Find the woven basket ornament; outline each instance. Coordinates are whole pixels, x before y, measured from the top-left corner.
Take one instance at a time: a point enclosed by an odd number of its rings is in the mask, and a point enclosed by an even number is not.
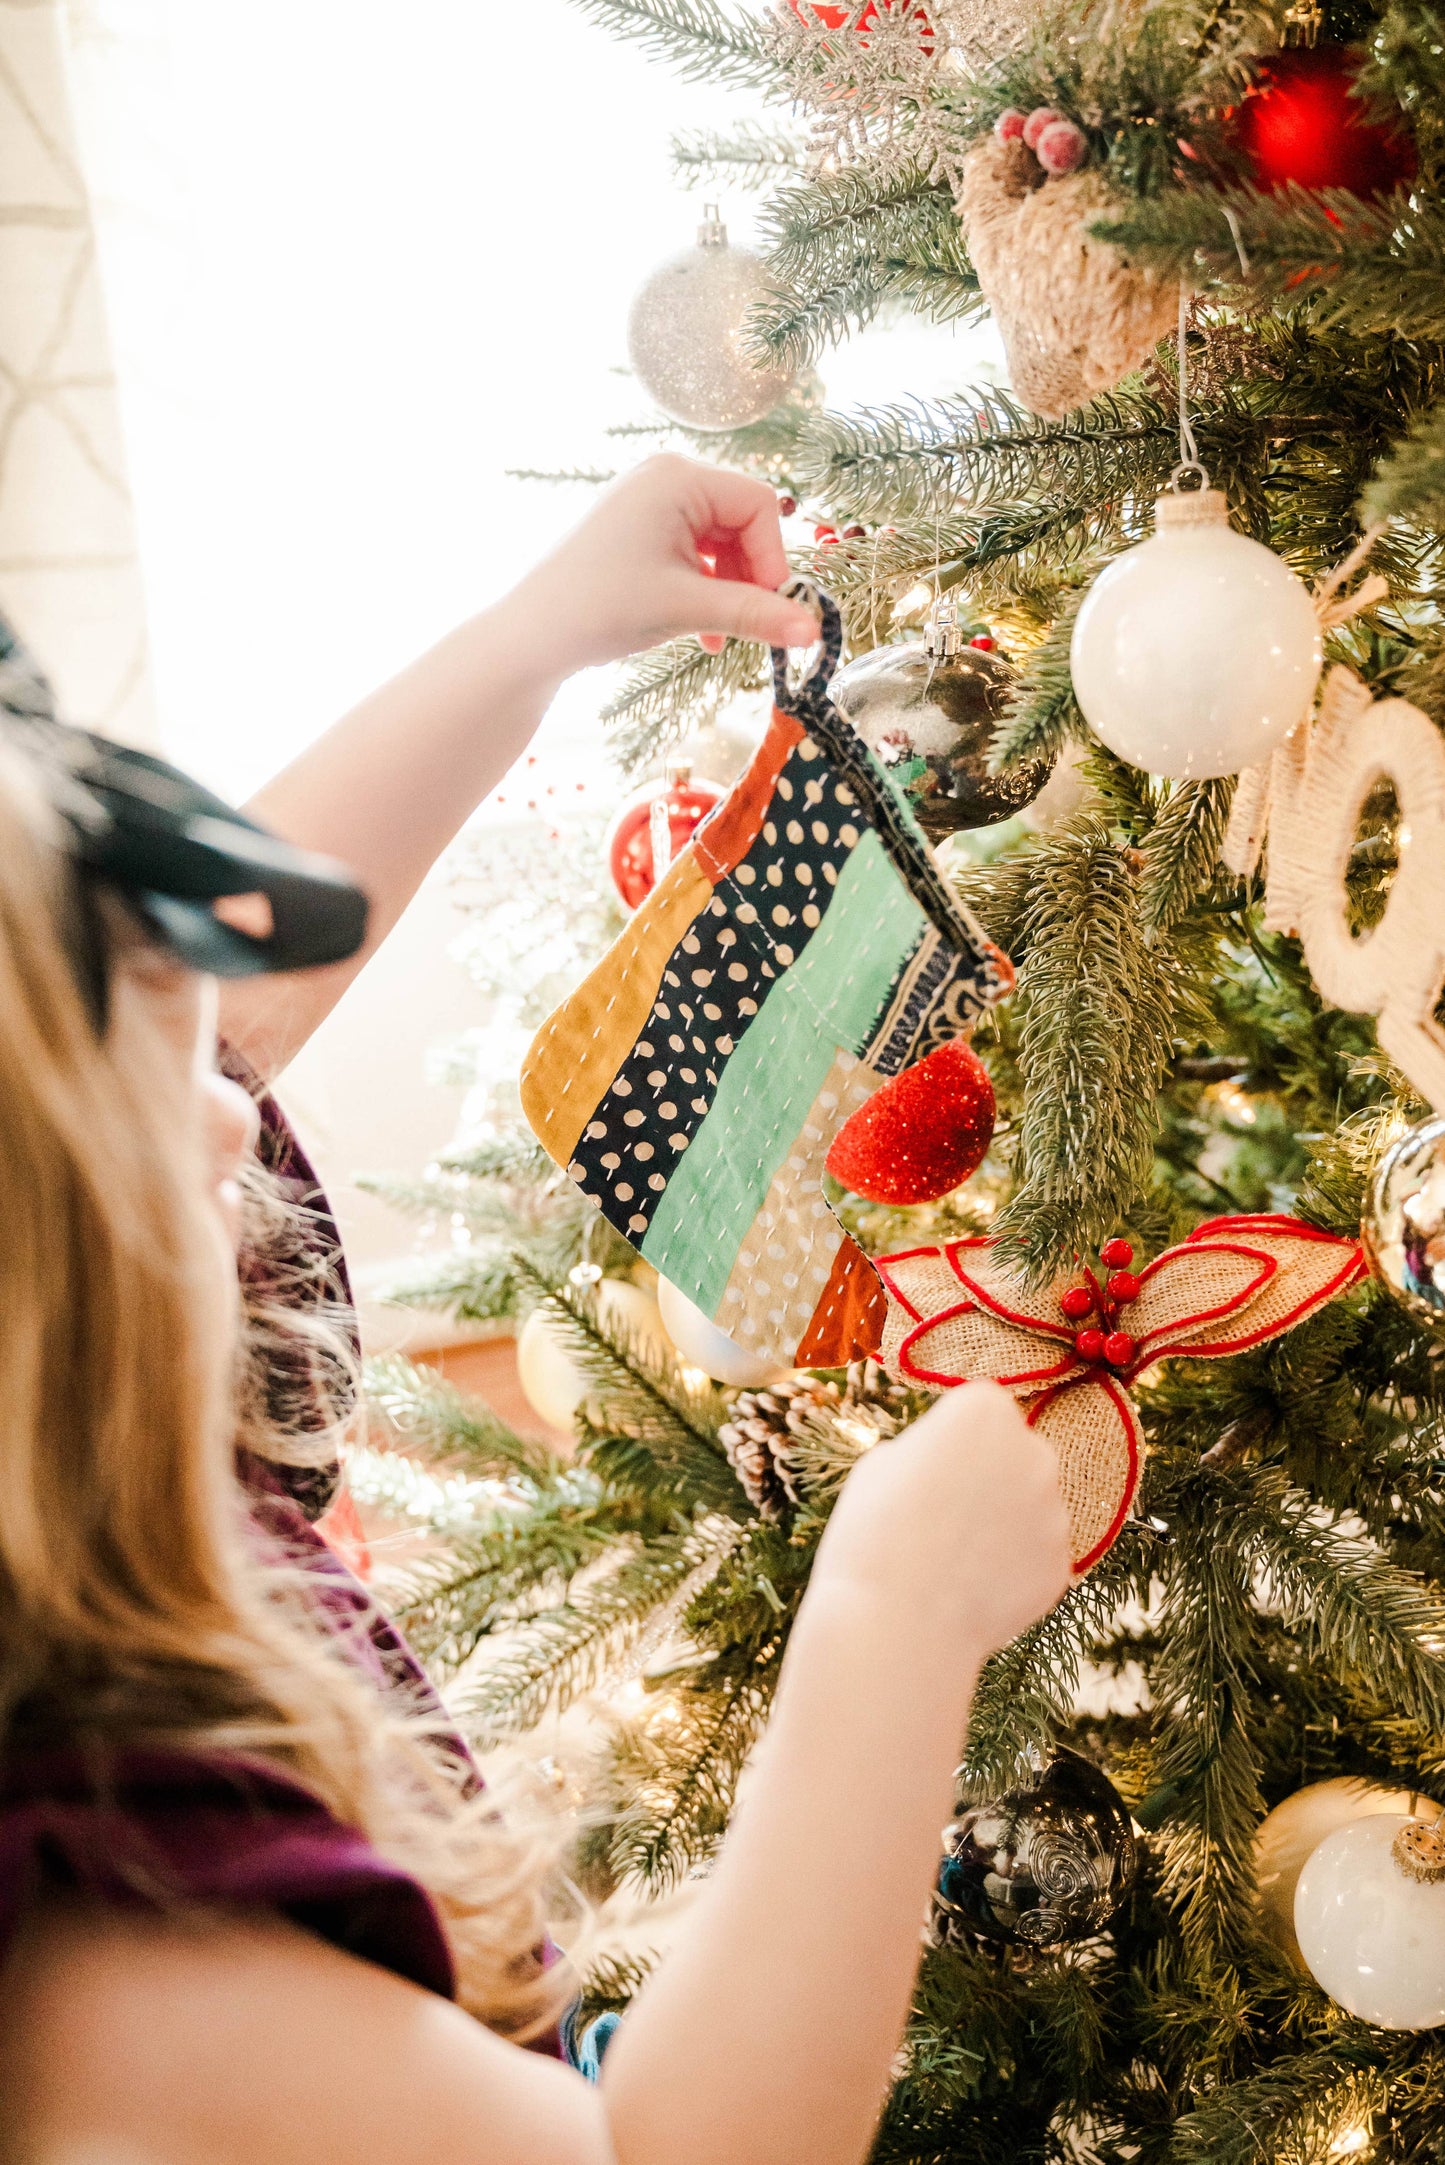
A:
[[[1110,388],[1143,362],[1178,318],[1178,282],[1147,267],[1133,266],[1116,248],[1089,235],[1088,227],[1118,205],[1103,176],[1091,169],[1050,179],[1024,144],[987,137],[967,153],[957,205],[975,270],[1005,346],[1013,389],[1023,405],[1040,417],[1056,421]]]
[[[776,705],[768,733],[746,772],[655,886],[602,962],[542,1028],[523,1067],[522,1105],[538,1139],[615,1227],[740,1346],[781,1364],[829,1368],[878,1350],[885,1306],[879,1277],[832,1213],[823,1189],[825,1157],[839,1129],[883,1084],[959,1034],[1013,985],[1012,968],[944,885],[910,810],[826,694],[842,648],[839,613],[830,599],[809,588],[824,624],[817,660],[802,685],[791,683],[786,654],[774,654]]]
[[[1143,1468],[1144,1438],[1131,1387],[1143,1372],[1167,1357],[1219,1358],[1259,1345],[1284,1333],[1366,1274],[1361,1246],[1284,1215],[1247,1215],[1210,1220],[1139,1272],[1135,1296],[1121,1305],[1090,1269],[1035,1289],[996,1257],[992,1240],[980,1237],[909,1250],[877,1259],[889,1300],[882,1359],[899,1379],[936,1388],[989,1379],[1004,1385],[1026,1405],[1028,1421],[1056,1446],[1072,1532],[1075,1574],[1083,1575],[1107,1552],[1128,1519]],[[1088,1321],[1118,1357],[1088,1359],[1079,1351],[1080,1324],[1063,1313],[1063,1295],[1083,1285],[1094,1303]]]

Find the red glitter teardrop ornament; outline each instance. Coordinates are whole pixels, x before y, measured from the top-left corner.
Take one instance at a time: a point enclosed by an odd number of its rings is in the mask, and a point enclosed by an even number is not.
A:
[[[811,19],[829,29],[853,28],[861,46],[867,47],[869,29],[881,13],[901,12],[918,20],[919,45],[926,53],[933,50],[937,35],[924,8],[911,0],[880,0],[868,0],[860,15],[855,4],[840,4],[840,0],[789,0],[790,9],[800,21],[806,23]]]
[[[613,825],[607,844],[610,872],[621,898],[629,908],[636,909],[656,883],[653,838],[653,806],[665,800],[669,844],[666,862],[671,863],[683,850],[695,831],[726,793],[716,784],[691,777],[689,771],[674,771],[667,779],[650,783],[623,807]]]
[[[987,1070],[963,1040],[953,1040],[885,1084],[842,1126],[827,1155],[827,1170],[853,1192],[871,1201],[896,1206],[930,1203],[953,1191],[977,1169],[987,1152],[994,1128],[995,1097]]]
[[[1361,48],[1325,43],[1312,48],[1289,48],[1271,57],[1233,115],[1233,136],[1256,186],[1270,193],[1294,183],[1311,190],[1340,189],[1367,199],[1384,194],[1413,177],[1417,169],[1416,150],[1402,123],[1394,128],[1372,122],[1363,103],[1349,93],[1366,56]]]

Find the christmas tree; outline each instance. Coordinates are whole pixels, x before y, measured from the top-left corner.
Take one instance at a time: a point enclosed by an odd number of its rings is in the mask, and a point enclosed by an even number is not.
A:
[[[392,1448],[358,1455],[357,1484],[432,1529],[434,1548],[396,1588],[405,1624],[485,1740],[516,1734],[600,1684],[634,1678],[587,1767],[585,1882],[662,1893],[708,1865],[759,1735],[818,1538],[846,1472],[950,1380],[1001,1374],[1061,1449],[1080,1535],[1078,1582],[1056,1613],[990,1664],[976,1703],[909,2035],[876,2153],[881,2160],[1437,2158],[1445,2153],[1445,1846],[1428,1831],[1445,1793],[1445,1534],[1440,1022],[1445,672],[1439,533],[1445,498],[1444,18],[1417,1],[1070,5],[583,0],[592,17],[749,100],[735,135],[679,142],[678,166],[711,189],[764,188],[765,272],[741,265],[733,344],[669,353],[638,331],[637,368],[674,416],[656,429],[776,483],[800,567],[839,601],[850,655],[834,693],[931,840],[961,909],[1012,962],[1017,985],[977,1020],[971,1067],[889,1077],[835,1150],[830,1195],[852,1240],[882,1264],[878,1322],[822,1371],[751,1358],[685,1305],[657,1322],[647,1265],[520,1125],[499,1119],[398,1198],[456,1228],[454,1250],[403,1294],[487,1324],[523,1316],[575,1419],[575,1456],[529,1441],[419,1369],[384,1363],[373,1390]],[[833,343],[888,311],[998,323],[1014,384],[850,414],[828,411],[811,373]],[[477,941],[520,1033],[540,1023],[621,926],[591,839],[552,888],[507,868],[511,942]],[[639,663],[608,711],[621,761],[646,774],[767,676],[765,654],[681,643]],[[622,2004],[639,1965],[594,1978],[597,2004]]]

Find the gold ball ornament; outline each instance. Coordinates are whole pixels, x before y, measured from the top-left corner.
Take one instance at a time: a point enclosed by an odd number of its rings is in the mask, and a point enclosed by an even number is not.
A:
[[[1386,1153],[1376,1171],[1362,1228],[1363,1243],[1376,1276],[1414,1320],[1445,1336],[1445,1117],[1434,1116],[1410,1128]]]
[[[666,415],[696,430],[718,432],[744,427],[765,417],[784,399],[794,382],[793,372],[755,361],[748,344],[749,315],[776,290],[761,258],[749,249],[732,245],[715,206],[708,206],[696,246],[662,264],[646,281],[633,300],[628,327],[628,354],[637,377]]]
[[[1050,770],[1048,761],[1036,761],[1005,774],[990,774],[989,763],[995,733],[1016,674],[1006,659],[992,650],[974,647],[958,618],[955,596],[946,593],[933,607],[922,639],[880,647],[844,665],[830,687],[832,700],[883,766],[894,771],[930,840],[1001,823],[1022,811],[1041,792]]]
[[[547,1426],[563,1434],[571,1433],[575,1416],[594,1388],[574,1356],[565,1332],[545,1307],[539,1307],[528,1317],[518,1337],[515,1356],[519,1383],[530,1407]],[[597,1316],[604,1330],[625,1332],[629,1339],[652,1358],[664,1358],[669,1345],[654,1295],[624,1279],[604,1278],[595,1286]]]
[[[1296,1888],[1306,1862],[1322,1841],[1339,1829],[1373,1815],[1415,1815],[1429,1823],[1439,1816],[1439,1806],[1403,1791],[1383,1788],[1357,1777],[1338,1777],[1308,1785],[1283,1801],[1262,1822],[1255,1836],[1253,1858],[1261,1925],[1270,1942],[1301,1972],[1307,1969],[1295,1931]]]

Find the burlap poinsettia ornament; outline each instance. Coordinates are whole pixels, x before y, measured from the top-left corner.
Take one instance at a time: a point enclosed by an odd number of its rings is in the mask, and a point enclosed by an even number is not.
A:
[[[1058,419],[1116,384],[1143,361],[1175,322],[1179,291],[1176,280],[1128,261],[1116,248],[1090,236],[1089,227],[1117,205],[1103,175],[1090,169],[1050,178],[1023,142],[989,137],[976,144],[965,159],[957,206],[979,282],[1003,337],[1014,391],[1027,408],[1044,419]]]
[[[1142,1471],[1144,1438],[1130,1387],[1147,1368],[1168,1357],[1218,1358],[1246,1350],[1284,1333],[1362,1277],[1367,1269],[1360,1245],[1280,1214],[1212,1219],[1135,1275],[1128,1243],[1111,1241],[1103,1252],[1105,1279],[1087,1268],[1046,1288],[1031,1288],[996,1256],[989,1238],[963,1239],[876,1259],[889,1298],[882,1357],[886,1366],[904,1380],[941,1388],[991,1378],[1027,1404],[1029,1421],[1056,1446],[1072,1529],[1076,1574],[1086,1573],[1110,1547],[1127,1519]]]

